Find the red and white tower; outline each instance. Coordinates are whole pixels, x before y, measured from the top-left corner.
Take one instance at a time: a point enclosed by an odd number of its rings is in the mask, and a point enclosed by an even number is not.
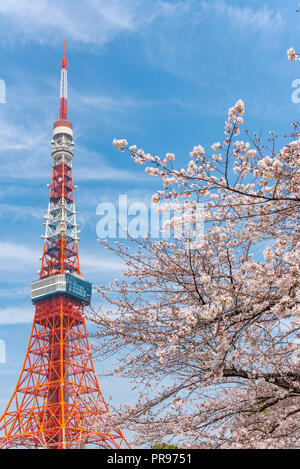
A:
[[[59,119],[53,126],[52,154],[53,164],[49,204],[45,217],[45,230],[43,255],[39,279],[31,284],[31,296],[36,310],[27,352],[21,373],[16,388],[4,413],[0,419],[0,448],[10,448],[21,447],[30,448],[69,449],[93,446],[109,449],[129,447],[122,433],[118,428],[111,432],[106,431],[105,420],[109,410],[99,387],[91,356],[84,317],[84,307],[90,303],[92,287],[83,277],[80,270],[78,250],[78,227],[74,199],[74,189],[72,173],[73,147],[73,131],[71,122],[67,119],[67,63],[64,44],[64,56],[62,60]]]

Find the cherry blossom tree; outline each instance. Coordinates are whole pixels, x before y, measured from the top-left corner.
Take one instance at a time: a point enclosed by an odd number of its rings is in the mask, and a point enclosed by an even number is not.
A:
[[[287,52],[288,58],[291,61],[296,61],[299,54],[296,53],[293,47],[292,47],[290,48],[289,48]]]
[[[291,133],[280,137],[271,131],[266,138],[241,129],[245,105],[240,99],[229,111],[225,127],[225,139],[212,145],[207,152],[200,144],[192,149],[186,169],[175,169],[175,155],[169,152],[165,157],[154,156],[122,139],[113,142],[122,153],[127,152],[136,163],[146,166],[146,174],[161,177],[163,188],[153,195],[153,203],[170,208],[179,203],[188,203],[192,208],[189,222],[196,223],[195,206],[201,202],[205,204],[204,216],[205,228],[203,240],[192,247],[189,229],[176,236],[185,221],[181,215],[172,217],[170,225],[175,234],[171,239],[151,239],[151,233],[144,239],[131,239],[130,243],[103,243],[124,261],[126,266],[121,279],[96,289],[111,308],[91,312],[92,319],[97,323],[98,352],[102,357],[115,356],[120,360],[112,373],[132,378],[139,394],[136,404],[123,406],[111,419],[137,433],[137,444],[152,446],[162,441],[174,442],[181,447],[200,448],[300,448],[300,361],[297,354],[300,330],[299,283],[300,242],[299,237],[300,132],[297,124],[293,123]]]

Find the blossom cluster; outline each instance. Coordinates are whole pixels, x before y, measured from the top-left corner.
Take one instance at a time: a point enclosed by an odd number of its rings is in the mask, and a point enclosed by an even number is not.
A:
[[[291,46],[290,50],[289,48],[287,52],[288,58],[288,60],[292,61],[296,61],[297,59],[297,55],[294,49]]]
[[[111,311],[99,312],[93,318],[98,325],[99,351],[105,358],[122,351],[122,360],[113,372],[136,380],[139,392],[136,404],[122,407],[114,422],[135,432],[137,436],[136,444],[153,444],[173,438],[185,448],[299,448],[300,387],[299,382],[300,360],[297,350],[300,340],[300,289],[299,260],[300,238],[299,216],[300,170],[300,133],[296,123],[283,146],[275,133],[271,131],[265,143],[259,135],[238,137],[244,114],[244,103],[240,100],[229,110],[225,128],[225,140],[212,144],[210,153],[200,145],[194,146],[183,168],[173,168],[174,153],[167,153],[164,157],[154,156],[122,139],[113,142],[122,151],[127,150],[135,162],[146,165],[146,173],[160,177],[163,189],[153,195],[153,202],[165,201],[175,214],[170,226],[178,228],[184,219],[176,209],[179,201],[190,205],[189,222],[197,222],[193,208],[200,200],[205,206],[204,216],[206,228],[202,244],[190,250],[188,230],[183,239],[155,241],[148,237],[143,240],[132,240],[131,250],[127,245],[106,246],[123,260],[126,266],[123,277],[109,286],[99,286],[98,292],[111,306]]]

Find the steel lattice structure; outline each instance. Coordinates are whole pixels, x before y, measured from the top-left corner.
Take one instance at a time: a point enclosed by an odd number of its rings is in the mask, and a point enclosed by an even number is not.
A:
[[[99,387],[92,360],[84,317],[84,306],[90,303],[91,295],[91,284],[84,280],[80,271],[78,249],[79,232],[76,217],[72,171],[73,148],[74,146],[72,125],[67,118],[67,61],[64,48],[64,56],[62,60],[59,120],[54,124],[52,146],[53,165],[49,204],[45,217],[45,239],[39,280],[32,283],[31,288],[32,299],[35,305],[35,314],[27,352],[21,373],[16,388],[8,405],[0,420],[0,448],[31,448],[68,449],[92,446],[110,449],[129,447],[120,429],[108,432],[105,420],[109,410]]]

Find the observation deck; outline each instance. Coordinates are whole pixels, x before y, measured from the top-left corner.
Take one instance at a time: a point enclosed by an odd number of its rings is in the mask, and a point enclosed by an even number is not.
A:
[[[77,299],[85,306],[90,304],[92,292],[92,284],[76,276],[69,273],[64,274],[58,274],[49,276],[31,283],[31,297],[33,304],[40,300],[51,297],[55,295],[65,295]]]

